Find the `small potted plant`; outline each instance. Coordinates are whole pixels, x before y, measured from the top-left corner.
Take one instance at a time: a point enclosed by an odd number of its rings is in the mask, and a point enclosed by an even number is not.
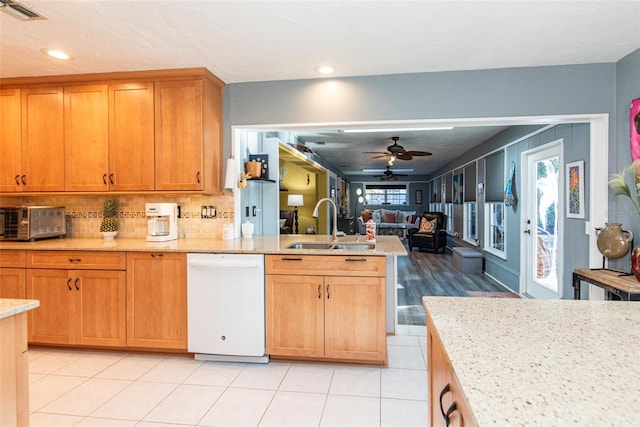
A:
[[[115,199],[105,199],[103,206],[103,219],[100,228],[100,232],[102,233],[104,240],[111,240],[117,235],[118,229],[118,223],[115,217],[117,205]]]

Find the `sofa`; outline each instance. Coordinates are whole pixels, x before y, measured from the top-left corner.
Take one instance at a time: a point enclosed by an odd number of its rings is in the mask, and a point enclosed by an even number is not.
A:
[[[445,215],[441,212],[424,212],[421,216],[420,221],[417,228],[408,231],[408,240],[409,252],[415,247],[422,249],[427,249],[434,250],[436,254],[437,254],[441,248],[444,254],[447,241],[447,234],[445,226]],[[423,220],[427,222],[432,222],[430,231],[425,230],[421,231],[420,225]]]
[[[400,232],[402,237],[405,237],[408,230],[417,229],[419,225],[419,217],[415,211],[389,210],[385,209],[377,209],[373,210],[366,210],[362,211],[360,216],[356,219],[357,227],[357,232],[362,235],[366,234],[366,228],[365,224],[370,218],[376,223],[378,234],[396,234]]]

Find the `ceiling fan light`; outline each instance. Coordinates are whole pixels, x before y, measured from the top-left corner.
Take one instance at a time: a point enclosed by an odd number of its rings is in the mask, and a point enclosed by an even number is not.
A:
[[[316,67],[315,68],[316,73],[323,75],[330,75],[335,73],[337,69],[336,66],[329,64],[323,64]]]

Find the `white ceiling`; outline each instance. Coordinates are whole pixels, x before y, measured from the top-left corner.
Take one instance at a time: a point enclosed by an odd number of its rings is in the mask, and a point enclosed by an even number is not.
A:
[[[46,20],[23,22],[0,12],[0,77],[12,77],[192,67],[206,67],[227,83],[317,78],[314,68],[321,63],[335,64],[337,77],[421,72],[614,62],[640,47],[640,1],[559,1],[514,0],[508,1],[414,1],[396,0],[366,1],[257,1],[75,0],[24,0],[24,4],[44,15]],[[467,128],[448,133],[426,134],[398,134],[405,149],[433,151],[434,155],[396,164],[431,170],[447,162],[434,154],[445,152],[451,160],[498,132],[503,127]],[[305,141],[326,141],[328,146],[309,145],[315,151],[327,153],[327,147],[343,144],[325,155],[335,165],[345,164],[344,158],[360,159],[360,163],[344,166],[350,170],[384,165],[385,159],[372,163],[369,155],[357,155],[362,151],[384,151],[393,133],[349,137],[325,130],[319,133],[301,135]],[[52,59],[40,53],[42,48],[64,49],[75,58],[67,62]]]

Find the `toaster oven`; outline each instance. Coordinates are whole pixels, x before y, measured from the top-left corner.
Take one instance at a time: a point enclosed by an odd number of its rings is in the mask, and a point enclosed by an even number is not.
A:
[[[29,241],[46,238],[59,237],[64,237],[67,231],[66,227],[65,208],[57,206],[15,206],[13,207],[0,207],[0,240]]]

